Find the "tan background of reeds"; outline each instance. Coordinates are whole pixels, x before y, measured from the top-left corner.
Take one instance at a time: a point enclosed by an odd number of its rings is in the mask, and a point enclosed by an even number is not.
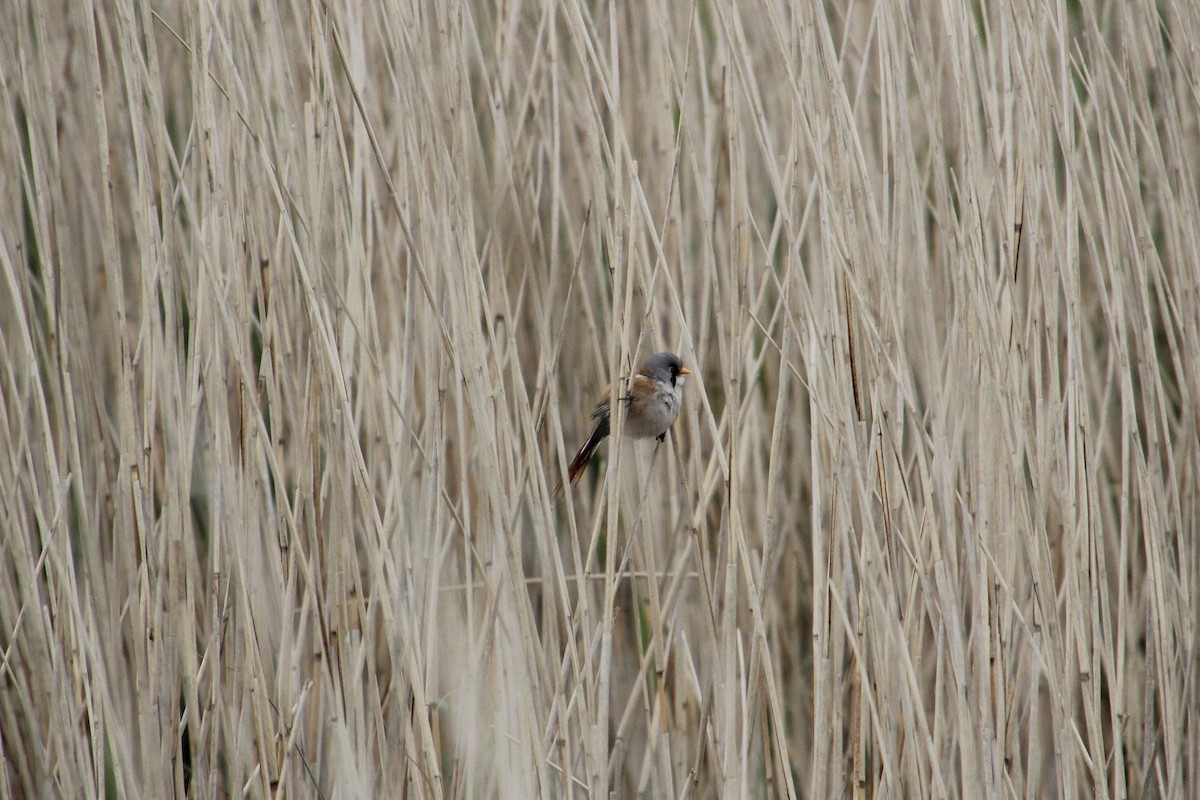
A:
[[[1190,0],[1083,2],[633,2],[16,2],[0,8],[0,735],[0,797],[811,797],[1192,797],[1200,784],[1200,548],[1200,9]],[[550,498],[608,380],[657,350],[676,350],[692,370],[683,415],[666,442],[613,446],[564,498]]]

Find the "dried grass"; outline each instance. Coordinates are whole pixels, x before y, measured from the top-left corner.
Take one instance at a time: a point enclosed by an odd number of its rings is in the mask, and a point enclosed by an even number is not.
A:
[[[806,4],[712,2],[436,4],[19,2],[0,9],[0,419],[7,445],[0,449],[0,797],[1188,797],[1200,783],[1197,581],[1200,577],[1200,202],[1200,13],[1193,2]],[[655,349],[675,349],[695,372],[680,422],[666,444],[621,444],[564,499],[551,500],[599,387]]]

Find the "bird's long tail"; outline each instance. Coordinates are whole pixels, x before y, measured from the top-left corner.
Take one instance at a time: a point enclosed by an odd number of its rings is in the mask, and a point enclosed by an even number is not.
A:
[[[610,433],[610,419],[608,414],[604,414],[597,423],[591,434],[573,458],[568,467],[568,477],[571,484],[575,484],[580,476],[587,466],[599,445]],[[557,497],[561,493],[563,486],[561,480],[556,486],[553,493],[553,497]]]

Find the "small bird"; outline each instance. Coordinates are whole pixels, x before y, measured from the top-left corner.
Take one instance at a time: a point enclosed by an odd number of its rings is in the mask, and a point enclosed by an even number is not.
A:
[[[669,352],[660,352],[648,357],[627,382],[627,394],[620,398],[625,404],[624,433],[636,439],[655,437],[660,443],[665,440],[666,433],[677,418],[681,405],[684,376],[692,374],[683,364],[679,356]],[[600,442],[611,433],[609,394],[607,390],[603,398],[596,406],[590,416],[597,421],[591,434],[571,461],[568,471],[569,481],[574,484],[587,466]],[[553,493],[555,497],[561,492],[562,484],[560,480]]]

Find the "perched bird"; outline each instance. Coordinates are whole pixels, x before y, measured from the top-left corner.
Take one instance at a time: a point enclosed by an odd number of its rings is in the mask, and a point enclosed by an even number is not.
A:
[[[656,437],[659,442],[665,441],[666,433],[677,418],[681,405],[684,376],[692,374],[683,364],[679,356],[669,352],[660,352],[648,357],[625,384],[627,394],[619,399],[625,404],[624,433],[636,439]],[[601,441],[611,433],[609,392],[607,389],[603,398],[596,406],[591,415],[596,424],[591,434],[571,461],[568,471],[569,480],[573,485],[585,469]],[[554,497],[560,493],[562,486],[561,480],[554,490]]]

